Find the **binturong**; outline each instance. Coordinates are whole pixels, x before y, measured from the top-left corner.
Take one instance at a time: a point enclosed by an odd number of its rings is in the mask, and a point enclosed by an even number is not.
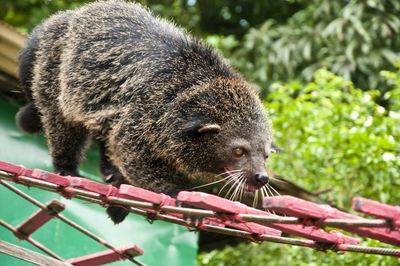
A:
[[[265,167],[265,162],[271,152],[272,133],[269,120],[257,94],[244,79],[214,50],[171,23],[155,16],[138,4],[121,1],[93,2],[73,11],[61,12],[49,18],[34,29],[20,55],[19,66],[21,84],[29,103],[20,109],[16,117],[17,123],[27,133],[43,132],[46,136],[55,172],[64,175],[79,176],[79,164],[91,139],[97,140],[100,152],[100,169],[105,181],[117,186],[127,183],[160,193],[176,196],[178,192],[211,183],[228,182],[244,191],[253,192],[265,186],[269,179]],[[112,205],[107,211],[115,223],[121,222],[127,214],[126,210]]]

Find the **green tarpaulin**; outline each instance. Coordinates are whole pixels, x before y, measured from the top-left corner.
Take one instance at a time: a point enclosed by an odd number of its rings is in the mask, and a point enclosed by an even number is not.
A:
[[[66,210],[61,213],[107,241],[117,247],[132,243],[140,246],[145,250],[145,254],[137,258],[142,262],[148,265],[194,265],[197,251],[197,235],[183,227],[159,221],[149,224],[143,217],[132,214],[122,224],[115,226],[107,216],[103,207],[78,200],[68,200],[54,193],[47,192],[36,188],[27,188],[20,185],[16,186],[43,203],[45,203],[56,197],[66,204]],[[43,135],[27,135],[21,132],[15,125],[14,117],[18,108],[3,100],[0,100],[0,160],[23,165],[30,168],[37,168],[52,171],[51,162]],[[35,240],[39,241],[62,257],[67,259],[105,250],[106,248],[57,219],[53,219],[32,235]],[[38,208],[0,185],[0,219],[5,221],[15,226],[35,212]],[[81,168],[81,174],[96,181],[101,181],[98,169],[98,152],[96,147],[92,147],[87,153]],[[0,239],[38,252],[40,251],[25,241],[18,241],[15,236],[4,228],[0,227]],[[0,265],[30,265],[25,262],[7,255],[0,254]],[[130,261],[116,263],[112,265],[132,265]]]

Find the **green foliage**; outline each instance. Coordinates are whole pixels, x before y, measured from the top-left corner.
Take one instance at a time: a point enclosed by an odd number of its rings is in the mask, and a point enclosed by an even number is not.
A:
[[[331,191],[321,196],[346,210],[350,209],[352,197],[361,196],[392,204],[398,204],[400,200],[398,189],[400,185],[399,171],[400,167],[400,109],[389,111],[374,102],[375,98],[379,96],[380,91],[363,91],[355,88],[352,83],[324,69],[317,71],[312,82],[304,86],[294,82],[283,85],[275,84],[265,101],[265,106],[270,112],[277,142],[285,151],[272,156],[269,167],[286,178],[312,191],[316,191],[329,188]],[[397,265],[397,258],[351,253],[340,255],[331,252],[325,253],[305,248],[268,243],[260,244],[243,244],[233,248],[229,247],[223,250],[199,255],[198,260],[199,265],[309,265]],[[384,72],[384,76],[393,82],[393,92],[400,90],[400,73]],[[381,246],[383,244],[370,240],[362,243],[371,246]],[[392,98],[398,102],[400,98]]]
[[[86,3],[93,2],[93,0],[78,0],[74,1],[58,0],[33,0],[25,1],[3,0],[2,5],[2,9],[0,9],[0,19],[5,21],[16,27],[23,32],[29,32],[44,19],[61,10],[67,10],[74,9]],[[148,7],[156,14],[160,15],[165,18],[171,19],[180,25],[182,25],[186,28],[197,31],[196,28],[198,24],[199,17],[196,11],[196,6],[187,4],[189,3],[184,0],[139,0],[138,2]]]
[[[391,89],[384,94],[383,98],[384,100],[389,102],[392,110],[396,112],[400,112],[400,60],[398,60],[395,65],[397,69],[397,72],[386,71],[382,71],[381,74],[387,81],[391,87]]]
[[[7,0],[3,0],[1,5],[3,6],[0,10],[0,19],[5,21],[16,27],[23,32],[28,32],[33,29],[33,27],[40,23],[44,19],[54,13],[60,10],[64,10],[77,8],[84,3],[91,2],[88,0],[66,1],[64,0],[53,0],[49,1],[45,0],[29,0],[23,1]]]
[[[389,112],[373,100],[380,95],[378,91],[372,91],[364,92],[355,88],[351,82],[322,69],[316,72],[314,81],[303,87],[295,83],[284,85],[273,85],[273,91],[268,95],[266,107],[270,110],[275,129],[277,142],[284,147],[285,152],[276,156],[273,160],[273,168],[282,175],[314,191],[329,188],[334,190],[326,196],[339,207],[349,206],[351,197],[356,196],[362,196],[390,203],[396,203],[400,202],[400,196],[396,191],[400,183],[399,177],[400,161],[400,112],[392,110]]]
[[[317,69],[324,67],[352,81],[359,87],[364,89],[375,88],[385,88],[379,79],[379,69],[392,69],[392,65],[399,55],[400,43],[398,36],[400,27],[400,2],[396,0],[381,1],[377,0],[355,0],[349,1],[311,0],[302,2],[306,6],[283,23],[273,19],[266,20],[260,27],[250,28],[241,42],[227,50],[222,47],[224,53],[230,57],[233,64],[249,79],[265,92],[270,84],[277,81],[288,81],[296,79],[310,81]]]
[[[249,244],[241,244],[237,247],[228,247],[221,251],[214,251],[207,253],[203,253],[198,256],[197,265],[206,266],[241,266],[258,265],[279,266],[283,265],[298,266],[321,266],[344,265],[371,266],[385,266],[398,265],[398,258],[371,255],[358,253],[335,253],[331,251],[325,252],[317,251],[307,248],[270,243],[265,243],[259,244],[251,243]],[[380,245],[375,241],[369,241],[366,243],[370,246]]]

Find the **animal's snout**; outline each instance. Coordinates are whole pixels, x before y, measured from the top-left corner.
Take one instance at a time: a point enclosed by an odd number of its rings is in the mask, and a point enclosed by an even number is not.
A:
[[[255,174],[254,177],[255,182],[260,185],[264,185],[268,183],[269,181],[269,177],[268,173],[264,172],[259,172]]]

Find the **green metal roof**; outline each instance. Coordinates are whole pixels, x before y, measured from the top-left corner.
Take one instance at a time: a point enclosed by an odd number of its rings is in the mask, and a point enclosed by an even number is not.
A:
[[[20,185],[16,186],[43,203],[45,203],[56,197],[66,204],[66,210],[61,213],[117,247],[132,243],[139,245],[145,252],[138,260],[148,265],[194,265],[197,251],[197,235],[181,226],[159,221],[150,224],[142,217],[130,214],[122,224],[115,226],[107,216],[103,207],[78,200],[68,200],[56,194],[34,188],[30,189]],[[0,99],[0,159],[11,163],[23,165],[30,168],[37,168],[51,171],[52,167],[45,140],[42,135],[27,135],[20,131],[15,125],[14,117],[18,107]],[[40,242],[62,257],[67,259],[105,250],[101,245],[57,219],[53,219],[32,235],[35,240]],[[2,186],[0,186],[0,218],[15,226],[31,215],[37,208]],[[98,166],[98,152],[96,147],[91,147],[87,152],[86,157],[81,167],[81,174],[93,180],[101,182]],[[18,241],[12,233],[0,226],[0,239],[15,244],[25,247],[38,252],[43,253],[25,241]],[[0,265],[28,265],[30,264],[7,255],[0,254]],[[134,265],[128,261],[111,264],[114,265]]]

